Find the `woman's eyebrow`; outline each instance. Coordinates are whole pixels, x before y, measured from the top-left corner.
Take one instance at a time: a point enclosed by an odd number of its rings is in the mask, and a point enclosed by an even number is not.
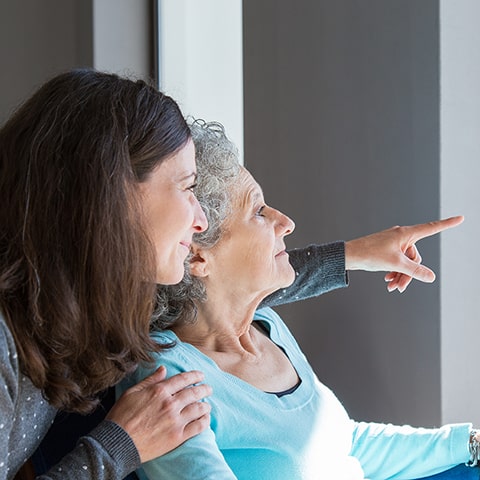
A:
[[[256,189],[255,190],[251,190],[248,194],[245,199],[245,203],[249,205],[254,205],[258,203],[264,203],[263,197],[263,193]]]
[[[195,172],[186,172],[188,173],[183,173],[179,174],[182,176],[178,177],[178,181],[181,182],[191,179],[194,181],[198,180],[197,179],[197,173]]]
[[[256,184],[256,187],[252,192],[253,199],[256,201],[259,201],[263,203],[265,202],[263,189],[262,189],[260,185]]]

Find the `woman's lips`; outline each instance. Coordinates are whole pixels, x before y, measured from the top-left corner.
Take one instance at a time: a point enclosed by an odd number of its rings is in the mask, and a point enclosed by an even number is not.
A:
[[[181,242],[179,243],[187,249],[190,250],[190,245],[192,245],[188,242]]]

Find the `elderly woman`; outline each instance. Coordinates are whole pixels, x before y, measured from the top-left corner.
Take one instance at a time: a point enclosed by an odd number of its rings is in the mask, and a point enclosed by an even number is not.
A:
[[[195,236],[190,261],[190,271],[181,284],[160,291],[165,297],[158,303],[168,305],[156,324],[153,338],[166,349],[155,355],[155,364],[137,370],[123,388],[141,380],[159,365],[165,365],[169,374],[198,369],[204,372],[206,382],[213,387],[213,396],[207,400],[212,406],[210,428],[169,453],[144,465],[144,475],[149,479],[203,479],[288,480],[390,478],[416,478],[440,472],[470,459],[469,442],[475,447],[477,436],[470,424],[447,425],[439,429],[416,429],[412,427],[353,422],[334,393],[319,381],[282,319],[271,308],[257,310],[263,299],[274,292],[290,285],[295,280],[295,272],[290,263],[284,240],[294,229],[294,221],[265,203],[261,188],[247,170],[239,165],[235,148],[227,139],[220,125],[195,123],[192,127],[199,173],[197,195],[209,221],[210,229]]]

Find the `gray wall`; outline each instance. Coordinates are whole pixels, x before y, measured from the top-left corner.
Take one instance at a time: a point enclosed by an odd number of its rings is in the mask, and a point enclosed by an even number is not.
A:
[[[18,0],[0,2],[0,63],[1,67],[0,84],[0,124],[6,119],[17,104],[29,95],[51,75],[76,66],[91,66],[93,61],[92,45],[93,39],[91,2],[75,0]]]
[[[244,6],[245,163],[263,186],[267,201],[291,216],[297,222],[297,231],[287,240],[289,246],[352,238],[397,224],[410,224],[439,218],[439,2],[432,0],[310,0],[295,2],[280,0],[247,1]],[[336,392],[353,417],[360,419],[434,425],[441,421],[440,368],[440,326],[439,281],[433,285],[414,284],[403,294],[387,294],[382,274],[353,273],[350,288],[305,303],[282,308],[282,313],[296,335],[320,378]],[[439,238],[420,242],[425,263],[439,272]]]
[[[132,73],[139,77],[149,77],[153,72],[153,63],[152,0],[16,0],[0,2],[0,92],[0,123],[6,120],[14,108],[44,82],[53,75],[68,69],[78,67],[93,67],[103,70],[124,73]]]

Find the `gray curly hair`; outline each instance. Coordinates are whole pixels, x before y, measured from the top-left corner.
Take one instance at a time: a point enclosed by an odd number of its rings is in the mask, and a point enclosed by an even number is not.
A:
[[[199,246],[209,249],[216,245],[222,236],[224,224],[232,209],[232,199],[231,192],[241,170],[238,151],[236,147],[227,137],[223,126],[217,122],[206,122],[202,120],[194,120],[189,123],[195,147],[198,178],[195,194],[208,220],[208,228],[203,232],[194,235],[193,240]],[[196,313],[195,302],[206,300],[206,293],[204,285],[201,279],[190,274],[189,267],[190,255],[186,260],[184,279],[179,284],[168,286],[159,286],[157,290],[157,310],[151,325],[153,330],[163,330],[181,322],[195,321]]]

